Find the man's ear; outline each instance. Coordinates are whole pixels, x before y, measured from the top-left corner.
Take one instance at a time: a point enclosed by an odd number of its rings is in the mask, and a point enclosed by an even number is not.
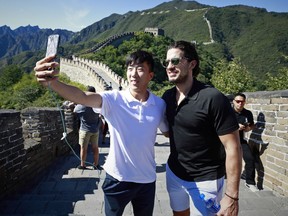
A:
[[[150,80],[152,80],[154,76],[154,72],[149,72],[150,78]]]
[[[196,67],[197,63],[197,61],[196,60],[192,60],[190,63],[190,68],[191,66],[192,70]]]

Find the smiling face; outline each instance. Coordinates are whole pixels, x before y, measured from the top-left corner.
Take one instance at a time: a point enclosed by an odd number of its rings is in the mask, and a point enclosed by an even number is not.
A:
[[[146,92],[149,82],[153,77],[154,74],[151,70],[150,72],[150,68],[146,61],[142,63],[135,64],[132,62],[127,68],[127,77],[129,84],[129,86],[132,91],[139,92]]]
[[[167,68],[166,66],[166,71],[169,81],[176,84],[179,84],[187,82],[188,80],[192,80],[193,74],[192,69],[193,71],[194,65],[194,61],[190,61],[185,57],[184,56],[184,52],[181,50],[177,48],[172,48],[167,51],[166,62]]]

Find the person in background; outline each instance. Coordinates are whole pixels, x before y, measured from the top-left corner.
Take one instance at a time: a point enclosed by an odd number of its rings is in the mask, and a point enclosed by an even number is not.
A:
[[[173,211],[173,216],[206,215],[224,215],[238,215],[238,204],[239,190],[242,156],[241,146],[239,141],[238,124],[228,98],[216,89],[197,80],[196,78],[200,71],[199,64],[199,58],[194,45],[186,41],[177,41],[170,45],[167,52],[166,59],[163,63],[170,82],[176,85],[164,93],[162,98],[165,100],[167,106],[166,111],[167,118],[169,125],[170,147],[170,153],[166,167],[166,172],[167,188],[170,199],[170,205]],[[225,195],[223,196],[224,187],[225,167],[227,177]],[[211,209],[206,206],[208,200],[215,202]],[[190,208],[190,200],[192,204]]]
[[[120,78],[119,81],[119,90],[122,90],[123,89],[122,84],[122,78]]]
[[[253,115],[251,111],[244,108],[246,101],[246,95],[242,93],[237,93],[234,97],[233,102],[233,106],[234,110],[239,126],[240,143],[241,143],[243,153],[243,157],[245,164],[245,169],[241,177],[245,179],[246,181],[245,186],[254,192],[258,191],[258,188],[256,187],[255,176],[255,157],[252,152],[247,142],[244,138],[244,133],[253,130],[255,126],[253,118]]]
[[[78,169],[86,169],[86,160],[87,156],[88,144],[90,143],[92,148],[93,154],[93,158],[94,162],[93,164],[93,168],[96,169],[100,170],[101,168],[99,164],[98,165],[99,157],[99,150],[98,146],[99,134],[99,128],[101,121],[99,114],[99,113],[94,112],[93,108],[80,104],[78,104],[74,109],[74,113],[76,113],[80,122],[79,135],[80,155],[81,163],[78,167]],[[87,91],[90,92],[96,92],[95,88],[92,86],[88,86]]]
[[[139,50],[128,55],[126,60],[128,88],[121,91],[117,90],[107,91],[100,93],[84,92],[77,88],[59,81],[56,76],[59,72],[55,69],[59,64],[56,62],[49,62],[56,56],[51,56],[38,61],[34,69],[37,81],[45,86],[49,86],[56,92],[66,99],[87,106],[99,109],[101,107],[101,113],[109,124],[110,140],[110,151],[103,167],[106,172],[106,177],[103,183],[102,188],[104,193],[105,213],[108,216],[118,216],[122,215],[126,205],[131,201],[134,215],[139,216],[152,216],[153,212],[155,196],[156,166],[154,148],[158,127],[166,137],[168,134],[168,125],[165,116],[165,102],[160,98],[156,96],[148,90],[148,85],[153,76],[154,61],[152,55],[145,51]]]
[[[68,101],[64,101],[61,107],[63,109],[69,110],[73,111],[76,105],[74,102]]]
[[[109,134],[109,128],[108,123],[102,115],[101,114],[102,122],[102,131],[101,129],[102,135],[102,144],[106,144],[106,136],[108,132]]]

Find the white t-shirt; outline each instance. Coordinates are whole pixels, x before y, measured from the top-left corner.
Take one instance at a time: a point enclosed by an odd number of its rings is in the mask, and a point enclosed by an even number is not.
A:
[[[106,161],[103,167],[108,174],[120,181],[134,182],[139,183],[150,183],[156,181],[156,168],[154,146],[158,128],[163,132],[168,132],[168,126],[165,115],[166,105],[162,99],[149,92],[149,99],[145,102],[141,102],[137,100],[130,94],[129,89],[122,91],[113,90],[101,93],[102,99],[102,106],[101,113],[105,118],[109,125],[110,141],[110,150]]]

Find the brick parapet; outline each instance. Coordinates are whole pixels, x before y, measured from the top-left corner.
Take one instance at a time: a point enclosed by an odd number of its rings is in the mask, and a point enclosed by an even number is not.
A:
[[[113,71],[106,65],[101,62],[86,59],[75,57],[72,58],[74,59],[69,59],[61,58],[60,61],[60,71],[61,73],[65,73],[72,81],[78,82],[86,85],[90,85],[95,87],[97,92],[99,92],[104,91],[107,86],[109,86],[109,85],[97,71],[99,70],[104,71],[105,74],[116,83],[118,84],[121,79],[121,84],[124,89],[128,86],[128,81],[123,79],[123,78]]]
[[[71,127],[67,127],[67,136],[66,140],[61,140],[63,133],[63,124],[59,110],[47,108],[28,108],[22,111],[6,110],[0,110],[0,193],[0,198],[3,198],[7,194],[17,192],[25,183],[35,181],[40,177],[40,173],[44,171],[46,167],[50,165],[57,157],[68,153],[72,149],[64,142],[72,143],[73,148],[78,142],[78,132]]]
[[[94,70],[88,65],[82,62],[80,62],[76,60],[61,58],[60,63],[61,64],[60,69],[60,73],[63,73],[67,75],[72,81],[82,83],[82,84],[94,86],[96,89],[96,91],[102,91],[106,88],[105,87],[107,84],[103,78]]]
[[[284,90],[282,91],[275,91],[271,92],[265,91],[261,92],[245,93],[247,99],[246,108],[252,111],[256,125],[256,128],[250,132],[246,134],[246,138],[253,149],[263,150],[264,151],[260,158],[264,168],[257,174],[263,179],[264,187],[270,188],[273,191],[278,195],[288,196],[288,189],[287,185],[288,175],[288,112],[288,90]]]
[[[127,80],[125,80],[120,76],[108,67],[108,66],[101,62],[77,57],[74,57],[75,61],[78,61],[83,63],[91,67],[99,68],[100,69],[106,72],[106,73],[114,82],[119,83],[120,78],[122,80],[122,84],[125,89],[128,85],[128,84]]]

